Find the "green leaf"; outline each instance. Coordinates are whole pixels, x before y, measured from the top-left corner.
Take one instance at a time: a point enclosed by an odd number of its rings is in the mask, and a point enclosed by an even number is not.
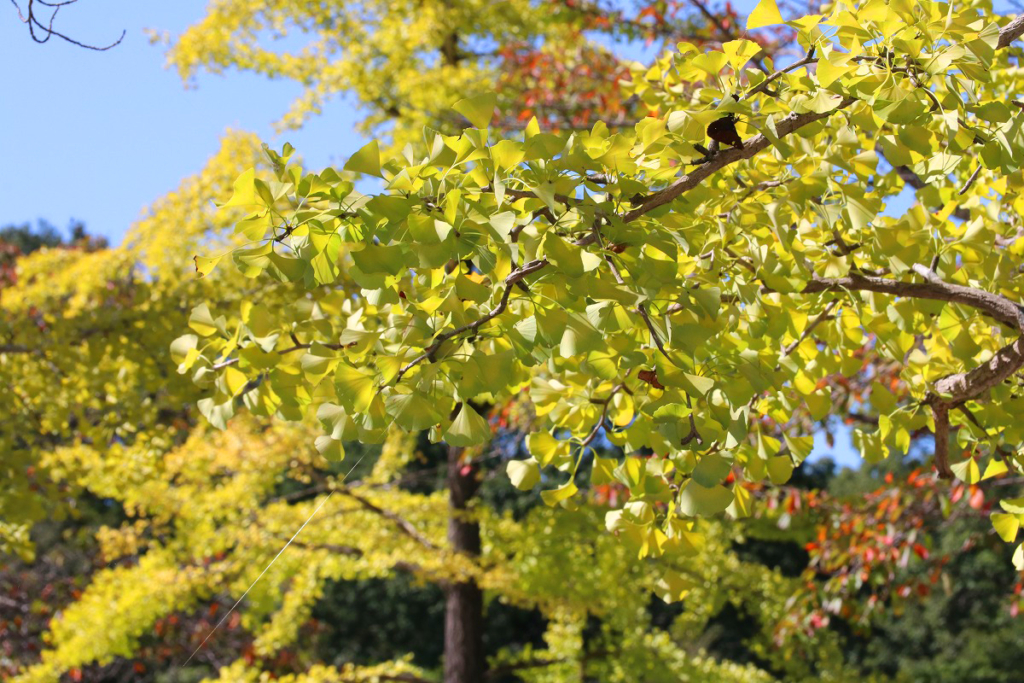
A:
[[[582,248],[568,243],[552,231],[547,231],[544,235],[542,242],[543,255],[557,268],[564,273],[572,277],[581,277],[585,271],[581,254]]]
[[[768,460],[767,467],[769,477],[773,484],[778,485],[785,484],[791,478],[794,468],[791,460],[789,456],[782,455],[773,457]]]
[[[330,438],[339,441],[350,441],[357,440],[359,435],[358,429],[352,419],[341,406],[331,403],[324,403],[317,409],[317,417],[328,432]]]
[[[517,489],[525,491],[530,490],[540,481],[540,475],[538,466],[536,460],[530,459],[528,460],[512,460],[507,463],[506,470],[508,476],[511,482]]]
[[[189,327],[195,331],[201,336],[206,337],[212,335],[218,331],[225,335],[225,322],[223,318],[219,318],[214,320],[207,304],[203,303],[193,308],[189,320]]]
[[[784,434],[784,439],[791,452],[798,462],[803,462],[809,456],[813,449],[814,439],[812,436],[798,437],[794,437]]]
[[[201,413],[211,425],[220,430],[226,429],[228,420],[234,415],[234,401],[230,399],[223,403],[217,404],[213,398],[204,398],[197,401],[197,406]]]
[[[674,571],[666,570],[655,586],[654,593],[665,602],[669,604],[683,600],[695,585],[693,580]]]
[[[619,463],[614,459],[595,456],[591,474],[591,481],[592,485],[596,485],[609,484],[615,481],[614,472]]]
[[[571,480],[557,489],[544,491],[540,494],[543,500],[548,506],[553,506],[572,497],[578,490],[577,486]]]
[[[1013,514],[1024,514],[1024,498],[1012,499],[1000,500],[1000,506],[1006,511]]]
[[[684,515],[693,517],[700,516],[710,516],[724,511],[733,501],[733,494],[729,489],[719,484],[711,487],[704,487],[692,479],[685,484],[679,495],[679,510]]]
[[[343,445],[341,441],[333,439],[329,436],[318,436],[315,441],[315,446],[321,455],[330,462],[336,463],[343,461],[345,453]]]
[[[457,112],[461,114],[476,128],[486,128],[492,119],[498,96],[494,93],[485,93],[474,97],[462,99],[455,103],[452,108]]]
[[[396,423],[403,429],[410,432],[424,430],[440,422],[441,418],[434,407],[434,403],[425,395],[417,391],[407,394],[393,394],[386,399],[385,403],[387,413],[393,417]]]
[[[958,479],[968,484],[976,484],[981,478],[981,474],[979,466],[977,462],[974,458],[969,457],[964,461],[951,465],[951,469]]]
[[[718,453],[710,453],[701,456],[691,475],[694,481],[705,487],[711,488],[720,483],[725,479],[729,472],[732,464]]]
[[[459,413],[443,436],[445,440],[450,446],[462,447],[480,445],[488,442],[492,436],[490,425],[470,404],[464,403]]]
[[[568,453],[568,443],[557,439],[548,432],[536,432],[527,436],[526,441],[527,450],[541,465],[546,467],[554,462],[560,456]]]
[[[372,140],[351,156],[344,166],[344,170],[370,175],[378,177],[382,177],[380,155],[378,143],[376,140]]]
[[[335,388],[338,398],[346,409],[354,413],[364,412],[369,406],[376,392],[375,381],[375,376],[368,372],[342,363],[335,371]]]

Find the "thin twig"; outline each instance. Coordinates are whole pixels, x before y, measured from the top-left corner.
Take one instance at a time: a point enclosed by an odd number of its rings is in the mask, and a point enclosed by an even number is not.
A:
[[[430,345],[418,356],[401,368],[395,376],[394,385],[400,383],[405,374],[417,365],[431,357],[440,347],[443,343],[465,332],[477,329],[502,313],[506,310],[513,287],[529,275],[546,267],[550,263],[545,259],[539,259],[530,262],[508,275],[505,280],[505,288],[500,301],[498,305],[484,316],[474,322],[463,325],[448,332],[439,334]]]
[[[974,183],[980,172],[982,167],[980,163],[976,168],[963,187],[959,190],[958,195],[962,196],[967,192]]]
[[[778,70],[767,76],[765,80],[752,88],[741,98],[741,101],[748,99],[759,93],[764,92],[770,84],[788,72],[796,70],[802,67],[816,62],[817,60],[814,56],[816,47],[812,45],[803,59]]]

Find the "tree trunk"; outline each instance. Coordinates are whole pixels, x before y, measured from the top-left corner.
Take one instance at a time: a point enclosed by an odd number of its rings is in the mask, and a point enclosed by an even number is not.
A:
[[[446,604],[444,658],[445,666],[444,683],[481,683],[485,670],[483,642],[483,597],[481,589],[474,581],[449,584],[446,595]],[[449,447],[448,456],[449,519],[448,526],[448,541],[452,550],[475,557],[481,553],[480,529],[478,522],[465,520],[460,513],[466,510],[478,487],[476,466],[461,463],[462,448]]]

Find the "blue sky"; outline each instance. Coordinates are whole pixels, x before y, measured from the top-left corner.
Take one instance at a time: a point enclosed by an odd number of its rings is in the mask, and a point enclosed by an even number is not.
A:
[[[197,88],[186,90],[175,72],[164,68],[163,48],[150,44],[142,30],[149,28],[179,33],[203,16],[206,0],[83,0],[62,10],[55,27],[86,43],[106,44],[127,30],[123,44],[105,52],[90,52],[53,39],[45,45],[34,44],[10,3],[0,5],[0,79],[7,94],[0,110],[0,145],[5,157],[0,177],[0,225],[45,219],[62,229],[74,218],[84,221],[90,230],[118,242],[145,206],[176,186],[182,178],[197,171],[218,148],[218,137],[230,127],[253,131],[274,146],[291,140],[312,166],[323,166],[360,148],[363,140],[353,131],[354,113],[345,101],[337,101],[303,130],[276,137],[271,127],[301,90],[296,84],[237,73],[199,78]]]

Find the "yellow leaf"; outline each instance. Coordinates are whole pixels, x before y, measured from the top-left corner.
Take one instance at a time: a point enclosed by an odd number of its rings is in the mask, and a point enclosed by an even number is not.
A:
[[[784,23],[776,3],[775,0],[760,0],[755,8],[748,17],[746,29],[750,30],[766,26]]]
[[[452,108],[463,116],[476,128],[486,128],[491,121],[497,101],[496,93],[485,93],[477,96],[460,100],[454,104]]]
[[[210,273],[216,266],[223,256],[207,257],[197,255],[193,257],[197,274],[200,278],[204,277]]]
[[[998,535],[1007,543],[1012,543],[1016,538],[1020,525],[1020,521],[1018,515],[1001,513],[992,513],[991,518],[993,526]]]
[[[255,188],[255,172],[254,168],[249,168],[236,179],[233,185],[233,195],[221,208],[236,206],[249,206],[257,204]]]

